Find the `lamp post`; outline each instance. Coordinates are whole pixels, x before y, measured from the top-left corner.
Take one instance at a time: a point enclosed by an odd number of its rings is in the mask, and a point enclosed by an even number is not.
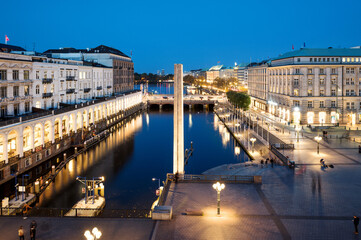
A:
[[[301,129],[299,125],[297,125],[295,129],[297,133],[297,142],[299,142],[299,133]]]
[[[226,186],[222,183],[221,185],[218,181],[217,183],[213,184],[213,188],[217,191],[217,216],[220,216],[220,195],[221,189],[222,191],[225,187]]]
[[[160,187],[160,179],[156,178],[152,178],[152,181],[154,181],[158,180],[158,190]]]
[[[102,234],[95,226],[92,230],[92,232],[91,232],[88,230],[85,231],[84,236],[85,236],[87,240],[95,240],[100,239],[100,238]]]
[[[254,143],[256,140],[256,138],[251,138],[250,140],[252,143],[252,154],[254,151]]]
[[[321,136],[317,136],[314,138],[317,142],[317,154],[319,154],[319,143],[322,139],[322,137]]]

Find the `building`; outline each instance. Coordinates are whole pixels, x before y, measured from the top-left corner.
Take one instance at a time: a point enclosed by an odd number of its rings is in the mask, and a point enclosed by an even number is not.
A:
[[[48,110],[60,108],[60,104],[75,104],[88,101],[92,99],[104,97],[112,95],[112,75],[113,71],[112,68],[89,62],[63,59],[55,59],[37,55],[32,52],[22,52],[20,54],[16,51],[11,53],[0,52],[0,118],[4,119],[19,116],[33,112],[33,110]]]
[[[132,59],[119,50],[107,46],[101,45],[97,47],[89,49],[62,48],[60,49],[50,49],[44,52],[44,54],[50,57],[55,58],[74,60],[81,61],[86,61],[100,64],[113,69],[113,84],[112,82],[113,89],[113,93],[116,94],[134,90],[134,65]]]
[[[237,63],[234,68],[234,75],[237,79],[241,85],[246,87],[248,84],[247,80],[248,78],[248,73],[247,64],[241,64],[237,65]]]
[[[332,48],[322,49],[312,49],[304,48],[299,50],[286,53],[261,64],[256,64],[248,68],[248,72],[249,93],[251,97],[252,106],[269,112],[291,123],[298,124],[353,124],[361,122],[361,48],[336,49]]]

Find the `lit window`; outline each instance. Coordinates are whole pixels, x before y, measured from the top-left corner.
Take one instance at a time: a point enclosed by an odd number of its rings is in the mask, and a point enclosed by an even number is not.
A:
[[[347,58],[347,62],[350,62],[350,58]]]
[[[341,61],[346,62],[346,59],[344,58],[341,59],[343,60]]]

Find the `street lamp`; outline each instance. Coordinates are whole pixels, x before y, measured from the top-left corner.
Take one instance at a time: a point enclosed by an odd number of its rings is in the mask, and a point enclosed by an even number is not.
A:
[[[298,124],[295,129],[297,133],[297,142],[299,142],[299,133],[301,129],[301,128]]]
[[[92,231],[91,233],[89,230],[87,230],[85,231],[84,236],[85,236],[87,240],[95,240],[100,239],[100,238],[102,234],[95,226]]]
[[[256,138],[251,138],[250,140],[252,143],[252,154],[254,151],[254,143],[256,140]]]
[[[221,189],[222,191],[225,187],[226,186],[222,183],[221,185],[218,181],[217,183],[213,184],[213,188],[217,191],[217,216],[220,216],[220,195]]]
[[[319,154],[319,143],[322,139],[322,137],[321,136],[317,136],[314,138],[317,142],[317,154]]]
[[[158,180],[158,190],[160,187],[160,179],[156,178],[152,178],[152,181],[154,181]]]

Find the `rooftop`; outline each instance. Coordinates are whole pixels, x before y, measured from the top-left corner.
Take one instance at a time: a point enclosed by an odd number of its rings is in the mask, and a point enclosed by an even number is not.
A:
[[[118,55],[129,58],[129,56],[128,56],[119,50],[118,50],[114,48],[103,45],[102,45],[97,46],[97,47],[89,49],[84,49],[66,48],[54,49],[50,49],[44,52],[44,54],[61,53],[108,53]]]
[[[345,56],[346,57],[361,56],[361,49],[359,48],[301,48],[301,49],[289,52],[287,52],[283,54],[278,57],[271,59],[274,60],[283,59],[287,58],[296,57],[309,57],[313,56],[322,57],[341,57]]]
[[[24,48],[17,46],[5,44],[1,44],[0,42],[0,52],[4,52],[19,51],[27,51]]]

